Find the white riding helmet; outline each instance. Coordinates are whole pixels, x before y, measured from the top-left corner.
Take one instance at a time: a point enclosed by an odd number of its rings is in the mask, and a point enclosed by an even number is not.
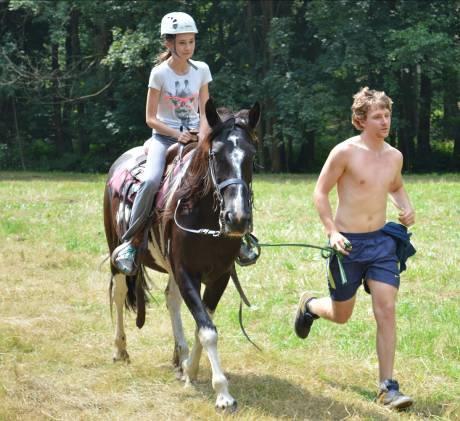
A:
[[[161,25],[161,35],[169,34],[172,35],[184,33],[198,33],[198,31],[194,19],[189,15],[185,13],[181,12],[173,12],[167,14],[162,18]]]

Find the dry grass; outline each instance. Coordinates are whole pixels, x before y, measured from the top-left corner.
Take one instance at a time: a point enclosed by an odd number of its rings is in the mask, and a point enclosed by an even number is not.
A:
[[[237,322],[238,297],[234,287],[230,286],[219,307],[215,319],[220,334],[219,347],[222,364],[229,378],[231,394],[238,399],[239,411],[231,416],[215,412],[209,364],[204,354],[197,386],[188,389],[175,379],[171,364],[173,341],[162,292],[165,276],[152,274],[159,289],[152,292],[156,301],[148,309],[146,326],[139,332],[131,314],[127,319],[128,348],[132,364],[113,364],[111,360],[113,332],[108,303],[108,263],[99,266],[106,253],[102,227],[101,206],[104,177],[100,176],[1,173],[0,178],[0,233],[2,240],[0,247],[0,420],[96,420],[167,419],[202,420],[227,418],[247,420],[296,419],[408,420],[425,419],[459,419],[459,276],[455,243],[459,239],[451,224],[458,224],[459,177],[453,176],[440,183],[430,178],[409,178],[409,189],[420,205],[419,218],[430,220],[430,233],[418,229],[418,248],[426,250],[425,257],[411,260],[400,296],[400,344],[397,357],[397,377],[405,390],[417,399],[416,407],[405,413],[393,413],[373,403],[377,366],[374,348],[374,324],[367,295],[361,293],[352,322],[344,326],[318,323],[308,341],[299,341],[292,332],[291,323],[298,295],[304,288],[326,293],[322,262],[316,253],[297,249],[265,250],[257,266],[238,271],[253,307],[244,313],[246,329],[265,352],[259,353],[242,337]],[[320,227],[308,201],[313,184],[313,177],[277,177],[263,176],[256,183],[256,232],[263,241],[306,241],[317,244],[323,243]],[[193,329],[192,318],[184,311],[186,329],[191,339]],[[425,191],[433,205],[422,200]],[[437,265],[436,277],[432,269],[435,261]]]

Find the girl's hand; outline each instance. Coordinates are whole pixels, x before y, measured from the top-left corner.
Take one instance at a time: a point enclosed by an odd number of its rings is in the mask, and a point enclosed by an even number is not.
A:
[[[181,132],[178,138],[178,141],[183,144],[185,144],[189,143],[192,139],[192,135],[187,131],[183,131],[185,132]]]
[[[198,130],[194,129],[191,129],[189,132],[191,136],[192,141],[197,142],[199,139],[199,135]]]
[[[349,255],[350,252],[352,248],[351,242],[339,232],[337,231],[333,231],[335,232],[332,232],[329,239],[330,245],[332,248],[338,251],[342,254],[345,255]]]

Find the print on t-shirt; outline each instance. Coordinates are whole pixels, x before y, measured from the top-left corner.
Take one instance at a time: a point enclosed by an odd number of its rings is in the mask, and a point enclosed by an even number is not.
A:
[[[192,93],[189,86],[189,81],[185,79],[182,86],[180,81],[175,81],[175,95],[168,91],[164,98],[168,101],[176,116],[181,122],[182,126],[184,126],[184,129],[189,129],[190,117],[193,112],[194,108],[194,102],[198,95]]]

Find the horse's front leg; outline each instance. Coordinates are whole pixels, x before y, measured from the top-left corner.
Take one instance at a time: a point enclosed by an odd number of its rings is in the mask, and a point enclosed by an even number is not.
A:
[[[170,315],[173,332],[175,343],[173,357],[173,365],[178,370],[177,374],[179,379],[183,377],[183,370],[182,366],[184,361],[188,358],[189,352],[188,346],[184,334],[180,310],[182,301],[179,289],[172,275],[170,274],[167,287],[165,291],[166,301],[167,307]]]
[[[228,390],[228,382],[221,368],[217,347],[218,336],[217,331],[206,308],[201,299],[199,291],[200,283],[199,279],[193,277],[184,270],[180,270],[176,272],[176,279],[183,298],[194,318],[197,325],[197,337],[200,345],[194,345],[190,358],[185,361],[183,365],[186,382],[189,383],[196,378],[198,369],[201,352],[201,347],[203,347],[207,353],[211,365],[212,375],[212,384],[213,388],[217,394],[216,403],[216,409],[223,409],[235,410],[237,406],[237,402],[230,394]],[[225,288],[226,284],[221,291],[223,292]]]
[[[124,329],[124,321],[123,314],[125,301],[128,289],[125,276],[121,274],[115,274],[113,278],[112,293],[111,300],[115,302],[116,312],[116,321],[115,338],[114,342],[115,346],[115,351],[113,357],[113,361],[125,361],[129,362],[129,356],[126,349],[127,345],[126,337]]]

